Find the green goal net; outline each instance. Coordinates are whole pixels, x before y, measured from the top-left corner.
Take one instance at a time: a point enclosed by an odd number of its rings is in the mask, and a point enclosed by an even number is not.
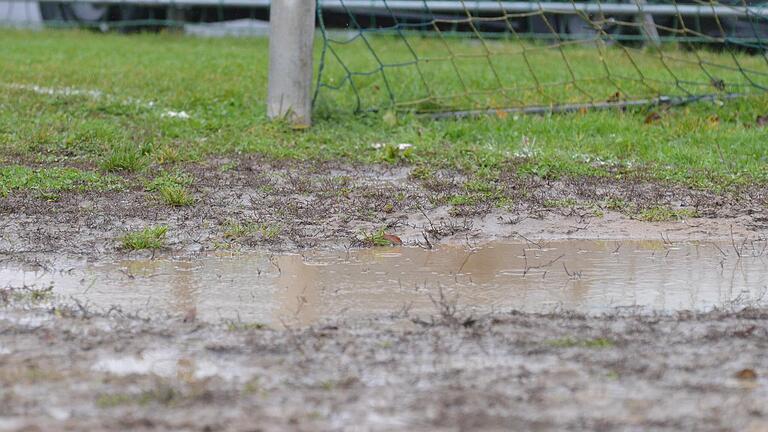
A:
[[[744,0],[727,3],[692,1],[564,2],[340,0],[319,2],[318,21],[322,37],[315,106],[318,112],[396,110],[449,115],[471,115],[479,113],[566,111],[660,103],[678,104],[703,99],[725,99],[764,91],[768,86],[768,60],[765,49],[768,38],[768,7]]]
[[[471,115],[489,113],[573,111],[599,108],[726,99],[762,93],[768,86],[768,59],[765,46],[768,39],[768,4],[750,0],[638,0],[589,1],[411,0],[305,0],[317,2],[313,104],[317,116],[356,112],[406,111],[441,116]],[[64,0],[60,1],[0,0],[0,26],[51,28],[72,27],[123,33],[173,31],[205,36],[268,36],[271,0]],[[265,53],[255,50],[254,56],[265,60]]]

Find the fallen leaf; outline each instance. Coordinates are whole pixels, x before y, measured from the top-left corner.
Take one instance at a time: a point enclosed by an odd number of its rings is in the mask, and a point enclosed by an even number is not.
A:
[[[658,121],[662,119],[662,117],[659,113],[654,111],[654,112],[649,113],[646,117],[644,121],[645,124],[650,124]]]
[[[756,380],[757,378],[757,374],[753,369],[745,368],[747,369],[743,369],[736,373],[736,378],[743,380]]]
[[[763,127],[768,126],[768,115],[758,115],[756,119],[756,125],[760,127]]]
[[[503,120],[507,118],[508,116],[508,112],[503,110],[496,110],[496,117],[499,119]]]
[[[402,245],[402,240],[397,236],[392,234],[388,234],[386,233],[382,235],[382,237],[394,245]]]

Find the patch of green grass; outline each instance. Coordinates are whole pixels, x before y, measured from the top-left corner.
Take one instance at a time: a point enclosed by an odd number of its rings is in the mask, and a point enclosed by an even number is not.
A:
[[[136,395],[129,394],[125,393],[111,393],[109,394],[102,394],[97,396],[95,403],[98,408],[103,409],[107,409],[136,403],[137,399],[138,399]]]
[[[145,185],[145,189],[149,191],[156,192],[161,200],[167,205],[179,207],[193,205],[197,200],[189,191],[186,186],[192,184],[193,180],[192,176],[182,171],[178,171],[164,172]]]
[[[34,304],[50,300],[54,297],[53,286],[41,288],[29,288],[25,287],[21,288],[6,288],[0,289],[0,303],[7,303],[11,302],[24,303],[30,303]]]
[[[615,344],[612,340],[605,338],[583,339],[577,339],[566,337],[566,338],[547,340],[546,344],[554,347],[561,348],[579,347],[599,349],[606,348],[610,348],[615,346]]]
[[[421,165],[423,166],[417,166],[413,168],[409,174],[409,178],[417,180],[428,180],[434,176],[434,171],[428,167]]]
[[[223,235],[226,240],[241,240],[245,238],[252,238],[265,241],[273,241],[279,236],[282,231],[282,226],[263,223],[246,222],[242,223],[234,221],[227,221],[224,226],[224,231]]]
[[[167,226],[156,226],[154,227],[149,227],[141,230],[128,233],[121,238],[123,248],[127,250],[154,250],[163,248],[166,243]]]
[[[148,161],[140,149],[129,145],[121,145],[112,148],[103,160],[101,164],[102,169],[109,172],[138,172],[143,170],[147,166]]]
[[[162,187],[175,186],[188,186],[192,184],[194,180],[191,175],[180,170],[173,171],[165,171],[150,181],[145,184],[145,189],[148,191],[159,191]]]
[[[759,94],[727,102],[704,102],[667,110],[658,121],[646,125],[647,109],[612,110],[544,116],[490,116],[471,119],[439,121],[403,111],[352,115],[353,91],[322,89],[312,129],[297,132],[284,124],[265,120],[267,63],[254,64],[251,59],[268,56],[267,38],[194,38],[171,34],[116,35],[76,31],[32,31],[0,29],[0,68],[5,83],[98,90],[110,97],[92,98],[80,95],[52,95],[21,88],[0,87],[0,154],[41,162],[78,160],[97,165],[110,172],[139,172],[151,162],[163,164],[221,155],[255,153],[269,159],[330,160],[357,163],[385,162],[428,167],[430,171],[453,169],[466,173],[511,173],[546,178],[593,175],[624,178],[636,175],[711,190],[721,190],[768,181],[768,158],[765,151],[768,129],[755,125],[755,117],[766,114],[768,94]],[[765,65],[761,56],[726,52],[693,52],[665,46],[665,55],[686,60],[674,63],[677,79],[671,79],[652,51],[632,53],[647,77],[700,92],[685,82],[709,82],[695,56],[713,64],[731,64],[737,60],[743,68],[764,71]],[[463,94],[454,72],[444,61],[430,62],[424,73],[436,95]],[[578,77],[599,77],[605,75],[594,46],[564,47]],[[414,100],[422,91],[411,67],[387,69],[399,99]],[[566,69],[547,66],[562,61],[559,50],[537,50],[537,72],[544,83],[571,81],[560,76]],[[380,73],[355,82],[366,106],[386,104]],[[512,88],[525,87],[532,79],[523,62],[504,61],[499,70]],[[615,76],[637,76],[619,46],[601,50]],[[489,84],[487,63],[474,61],[461,66],[471,88]],[[371,60],[364,45],[350,43],[343,54],[354,68],[366,68]],[[561,102],[584,97],[575,86],[544,86],[547,98]],[[613,80],[582,81],[597,102],[616,92]],[[372,35],[371,43],[389,57],[404,52],[395,39]],[[424,58],[445,51],[430,38],[413,38],[413,47]],[[717,69],[727,83],[746,83],[736,67]],[[345,71],[329,63],[324,79],[340,83]],[[446,41],[456,51],[479,49],[463,39]],[[494,41],[494,49],[520,51],[520,42]],[[537,91],[521,92],[514,98],[534,103],[543,96]],[[477,102],[492,105],[506,101],[500,92]],[[189,112],[190,119],[162,117],[165,110]],[[373,143],[413,143],[404,151],[392,144],[375,150]],[[645,93],[636,80],[622,80],[623,86]],[[683,90],[661,83],[659,92]]]
[[[162,201],[168,205],[178,207],[188,206],[192,205],[196,202],[196,198],[184,187],[175,185],[172,186],[168,185],[164,185],[158,190]]]
[[[130,393],[110,393],[97,396],[95,403],[98,408],[107,409],[128,405],[148,405],[154,403],[168,406],[179,402],[185,398],[182,393],[170,386],[166,385],[160,385],[153,389],[144,391],[136,394]]]
[[[674,209],[664,206],[655,206],[640,211],[637,215],[637,219],[648,222],[663,222],[688,219],[698,217],[698,213],[693,209]]]
[[[112,176],[104,176],[95,172],[83,171],[73,168],[32,168],[16,165],[0,167],[0,195],[5,196],[12,191],[23,190],[37,191],[41,198],[49,200],[58,200],[58,192],[66,191],[99,190],[112,190],[122,188],[122,183],[119,178]]]
[[[362,232],[362,244],[368,246],[373,247],[377,247],[392,246],[393,244],[392,240],[388,238],[384,228],[371,232]]]
[[[450,205],[459,206],[464,206],[473,205],[479,202],[479,197],[471,195],[455,195],[450,197],[448,201]]]
[[[571,198],[565,198],[567,199],[545,200],[543,204],[547,208],[569,208],[574,207],[579,203],[575,199]]]
[[[248,323],[241,322],[232,320],[228,320],[226,323],[227,331],[234,332],[242,331],[261,330],[268,328],[266,324],[256,322]]]
[[[608,210],[619,212],[626,212],[632,207],[629,203],[622,199],[618,198],[611,198],[600,203],[601,207]]]

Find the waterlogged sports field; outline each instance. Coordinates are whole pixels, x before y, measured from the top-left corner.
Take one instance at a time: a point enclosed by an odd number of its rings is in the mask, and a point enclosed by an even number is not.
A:
[[[475,118],[437,120],[418,113],[469,100],[486,107],[511,96],[484,94],[487,68],[462,65],[463,84],[455,81],[455,70],[437,61],[424,69],[436,94],[456,97],[426,99],[407,71],[395,72],[392,90],[405,103],[354,113],[358,100],[350,88],[321,88],[313,127],[300,130],[265,118],[269,42],[263,38],[202,38],[173,33],[137,34],[2,29],[0,37],[0,429],[19,430],[723,430],[758,431],[768,429],[768,310],[765,303],[768,281],[768,96],[754,89],[735,99],[713,81],[710,100],[675,107],[655,106],[537,115],[501,111]],[[680,83],[710,82],[700,65],[735,62],[752,71],[764,68],[764,57],[756,53],[664,47]],[[605,102],[616,93],[615,82],[594,80],[581,90],[565,85],[513,95],[521,102],[544,99],[579,102],[585,91]],[[386,103],[385,84],[376,75],[354,78],[364,107]],[[633,55],[651,79],[659,70],[654,52],[637,50]],[[539,50],[532,63],[558,83],[558,71],[544,68],[559,51]],[[367,51],[352,44],[342,53],[352,66],[367,67]],[[528,87],[526,69],[508,66],[503,79]],[[615,75],[624,76],[621,47],[606,47]],[[344,84],[345,70],[329,63],[324,83]],[[717,78],[746,86],[745,74],[722,68]],[[600,65],[575,62],[578,76],[600,75]],[[567,46],[569,59],[592,56],[594,47]],[[395,56],[395,42],[385,36],[374,41],[381,52]],[[416,41],[415,49],[440,57],[433,39]],[[467,41],[456,40],[453,52],[468,48]]]

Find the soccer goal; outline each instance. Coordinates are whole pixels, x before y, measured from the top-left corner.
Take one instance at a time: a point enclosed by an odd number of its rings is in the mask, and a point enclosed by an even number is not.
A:
[[[702,100],[724,100],[763,92],[768,87],[768,58],[765,50],[768,37],[768,7],[743,0],[728,3],[712,1],[634,0],[609,2],[539,1],[321,0],[317,1],[285,0],[272,2],[272,65],[270,89],[270,113],[275,116],[290,113],[297,121],[306,123],[311,113],[323,116],[337,112],[408,111],[440,117],[490,114],[558,112],[657,104],[681,104]],[[304,30],[316,24],[317,33]]]
[[[751,0],[532,0],[525,1],[473,0],[62,0],[52,1],[0,0],[0,24],[58,27],[84,27],[99,31],[177,31],[198,36],[223,35],[271,36],[267,112],[270,118],[287,118],[296,125],[309,125],[312,118],[332,117],[340,113],[405,112],[444,117],[561,112],[665,104],[683,104],[703,100],[723,100],[763,94],[768,86],[768,5]]]

